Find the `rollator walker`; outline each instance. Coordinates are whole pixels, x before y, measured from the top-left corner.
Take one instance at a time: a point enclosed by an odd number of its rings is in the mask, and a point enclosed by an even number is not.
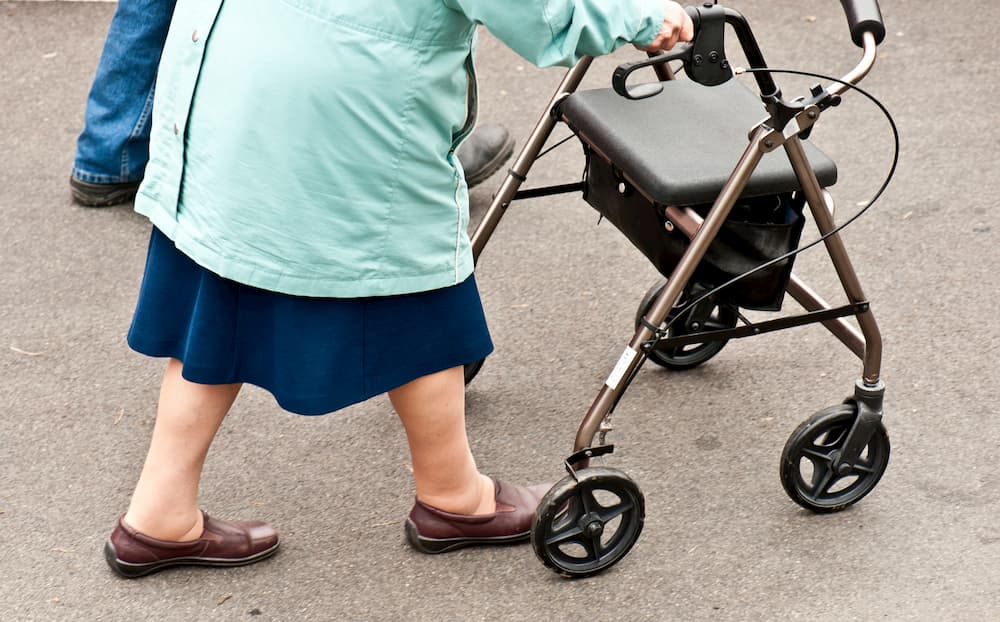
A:
[[[565,467],[569,473],[542,498],[532,524],[531,542],[542,563],[566,577],[581,577],[601,572],[621,560],[635,544],[644,523],[644,498],[636,482],[618,470],[590,465],[591,459],[613,452],[607,438],[614,409],[645,360],[673,370],[691,369],[715,356],[728,341],[819,322],[862,361],[862,372],[849,399],[815,413],[794,430],[781,453],[780,478],[785,491],[798,504],[817,513],[835,512],[854,504],[874,489],[887,467],[891,447],[882,421],[884,384],[880,377],[882,349],[880,332],[833,218],[833,201],[826,188],[837,181],[836,164],[806,140],[820,117],[871,70],[885,30],[877,0],[841,0],[854,43],[864,50],[859,64],[845,76],[791,101],[784,99],[767,68],[747,20],[737,11],[710,2],[686,9],[696,25],[694,41],[616,68],[611,88],[576,92],[593,59],[584,58],[566,74],[471,237],[476,261],[512,201],[578,191],[667,277],[651,287],[639,304],[634,334],[581,423]],[[582,143],[587,162],[585,177],[580,183],[521,190],[530,170],[558,123],[565,123]],[[807,205],[846,295],[847,304],[833,307],[792,272]],[[755,93],[736,81],[724,48],[727,29],[734,30],[760,93]],[[779,311],[786,291],[806,311],[763,321],[747,320],[740,309]],[[655,70],[656,82],[631,85],[633,73],[647,67]],[[466,367],[467,383],[476,375],[482,362]],[[678,79],[671,64],[682,64],[686,79]],[[684,145],[685,149],[662,150],[665,144]]]

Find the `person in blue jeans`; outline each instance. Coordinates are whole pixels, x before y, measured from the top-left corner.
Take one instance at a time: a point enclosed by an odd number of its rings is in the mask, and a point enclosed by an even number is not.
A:
[[[104,207],[128,202],[135,196],[149,157],[149,146],[155,78],[176,0],[120,0],[112,19],[85,109],[85,126],[78,139],[70,183],[72,197],[78,204],[89,207]],[[469,187],[477,185],[496,172],[513,153],[514,142],[506,128],[495,124],[484,124],[477,127],[457,151]]]

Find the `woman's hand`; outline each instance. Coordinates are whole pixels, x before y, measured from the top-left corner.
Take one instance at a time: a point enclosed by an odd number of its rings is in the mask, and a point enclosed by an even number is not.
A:
[[[669,0],[666,3],[666,10],[663,23],[660,32],[654,41],[647,46],[636,46],[641,50],[649,52],[656,52],[669,50],[680,41],[689,41],[693,38],[694,30],[692,21],[682,6],[676,2]]]

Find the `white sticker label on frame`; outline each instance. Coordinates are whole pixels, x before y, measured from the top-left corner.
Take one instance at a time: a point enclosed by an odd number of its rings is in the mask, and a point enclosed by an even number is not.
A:
[[[619,384],[623,378],[629,366],[639,353],[631,347],[626,348],[606,381],[606,385],[612,389],[617,390]]]

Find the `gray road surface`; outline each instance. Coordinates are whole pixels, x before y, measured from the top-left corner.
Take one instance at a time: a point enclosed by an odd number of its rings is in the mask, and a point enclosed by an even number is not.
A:
[[[886,424],[894,447],[888,472],[872,495],[840,515],[814,516],[789,501],[777,480],[778,458],[787,436],[808,415],[849,395],[860,370],[857,359],[819,327],[807,327],[731,344],[712,362],[683,375],[645,366],[615,415],[617,454],[603,462],[633,475],[647,497],[646,527],[634,551],[613,570],[588,580],[565,581],[541,566],[527,546],[422,557],[403,542],[402,521],[412,501],[404,436],[386,400],[378,398],[329,417],[305,418],[283,413],[266,393],[250,387],[241,395],[210,456],[202,493],[204,506],[219,516],[269,519],[282,531],[284,549],[266,564],[231,570],[173,570],[138,581],[119,580],[106,568],[99,551],[135,482],[150,432],[162,363],[131,353],[123,342],[140,278],[149,226],[127,208],[92,210],[72,206],[66,184],[87,91],[113,4],[0,2],[0,571],[0,620],[701,620],[995,620],[1000,602],[1000,494],[996,303],[1000,280],[997,155],[1000,139],[994,53],[1000,4],[884,0],[889,33],[868,86],[897,116],[903,148],[898,174],[886,197],[845,236],[885,335]],[[634,307],[657,275],[641,255],[576,196],[516,204],[487,248],[477,273],[498,350],[468,392],[469,428],[481,469],[515,481],[556,479],[580,420],[630,336]],[[838,3],[825,0],[732,0],[754,25],[770,65],[841,74],[857,60]],[[840,163],[841,182],[834,188],[842,220],[858,209],[880,182],[892,156],[887,126],[870,104],[855,96],[825,116],[814,140]],[[504,123],[523,141],[563,71],[533,69],[486,34],[479,57],[484,119]],[[583,161],[572,144],[537,163],[529,184],[575,182]],[[800,258],[796,270],[833,300],[840,296],[820,250]],[[612,67],[636,54],[626,50],[594,66],[587,86],[607,85]],[[474,192],[475,208],[482,211],[499,177]],[[809,81],[786,80],[786,94],[798,93]]]

